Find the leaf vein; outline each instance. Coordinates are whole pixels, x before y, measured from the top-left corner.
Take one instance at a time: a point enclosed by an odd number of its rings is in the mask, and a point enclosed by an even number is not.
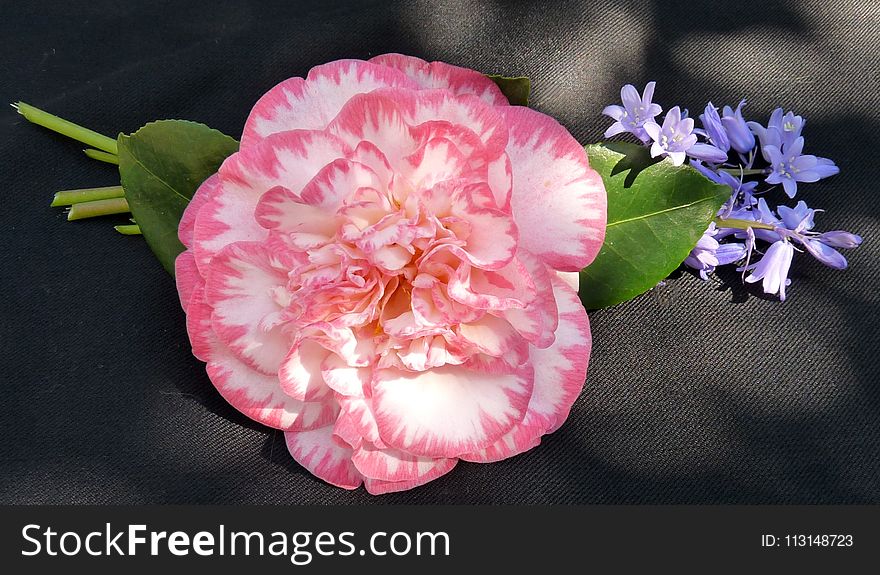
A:
[[[659,215],[684,209],[706,202],[715,201],[715,196],[708,196],[687,204],[684,204],[645,214],[621,220],[619,220],[606,224],[606,228],[615,226],[617,225],[650,218]]]

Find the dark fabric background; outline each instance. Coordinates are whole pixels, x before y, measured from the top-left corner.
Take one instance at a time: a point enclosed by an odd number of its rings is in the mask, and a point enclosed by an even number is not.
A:
[[[119,183],[114,168],[85,159],[77,145],[24,122],[10,109],[0,115],[0,256],[2,260],[0,503],[880,503],[880,348],[878,338],[878,145],[880,4],[856,1],[617,2],[387,1],[333,3],[321,0],[262,3],[227,0],[141,3],[95,0],[86,2],[3,2],[0,20],[0,101],[26,101],[110,135],[162,118],[196,119],[237,137],[251,106],[271,85],[326,61],[397,51],[483,70],[533,78],[533,107],[556,117],[582,142],[597,141],[609,122],[599,111],[617,100],[620,85],[657,80],[656,102],[700,110],[709,98],[721,106],[748,96],[747,115],[763,121],[777,104],[805,115],[808,152],[836,159],[843,172],[830,180],[802,187],[803,200],[828,211],[817,218],[821,228],[855,230],[867,238],[864,247],[848,254],[852,269],[839,273],[797,254],[789,300],[782,304],[741,286],[734,273],[704,284],[686,271],[634,301],[592,314],[594,349],[585,390],[564,427],[526,455],[493,465],[461,464],[451,474],[420,489],[378,498],[328,487],[297,466],[286,452],[282,435],[252,423],[224,403],[190,352],[174,285],[139,238],[120,237],[110,228],[115,218],[67,224],[62,210],[47,207],[54,190]]]

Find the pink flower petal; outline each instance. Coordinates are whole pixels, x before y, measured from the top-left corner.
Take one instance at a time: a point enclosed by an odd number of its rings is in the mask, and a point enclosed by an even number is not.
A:
[[[322,362],[320,367],[324,382],[334,391],[342,395],[356,397],[363,397],[365,387],[369,386],[371,375],[371,369],[364,367],[356,367],[348,365],[345,360],[334,353],[329,353]]]
[[[175,261],[175,279],[181,304],[185,313],[194,291],[198,288],[204,286],[204,280],[200,274],[196,265],[195,258],[192,251],[187,250],[178,255]]]
[[[340,139],[324,131],[304,130],[293,130],[274,134],[261,140],[258,144],[245,148],[229,157],[221,166],[219,172],[226,194],[239,191],[254,199],[276,186],[283,186],[298,196],[306,185],[328,164],[351,153],[351,149]]]
[[[333,120],[345,104],[355,95],[386,87],[416,88],[415,83],[399,71],[389,67],[357,60],[340,60],[312,68],[305,80],[298,77],[280,83],[264,95],[256,104],[246,122],[241,141],[243,147],[248,147],[270,134],[295,129],[323,129]]]
[[[523,421],[494,443],[480,450],[468,454],[464,454],[459,457],[465,461],[479,463],[493,463],[518,455],[538,446],[544,433],[544,426],[528,412]]]
[[[227,194],[218,178],[218,186],[199,192],[199,198],[202,202],[202,207],[195,214],[195,222],[192,233],[191,246],[198,269],[204,277],[207,273],[211,260],[215,254],[231,243],[242,241],[257,241],[266,237],[266,230],[260,227],[254,217],[254,210],[258,197],[239,189],[233,189]]]
[[[408,490],[417,487],[448,473],[454,468],[458,461],[457,459],[441,459],[442,464],[437,464],[430,472],[415,479],[407,481],[391,482],[368,478],[364,478],[364,485],[367,491],[373,495],[379,495]]]
[[[327,164],[350,153],[350,149],[337,138],[323,132],[305,131],[292,131],[271,135],[253,147],[245,148],[229,157],[219,170],[220,184],[208,196],[196,217],[193,243],[197,264],[204,274],[209,260],[226,245],[239,241],[259,241],[266,237],[266,230],[260,226],[254,216],[260,198],[269,190],[282,186],[295,195]]]
[[[477,97],[470,95],[455,95],[446,90],[426,90],[414,93],[413,99],[405,97],[406,90],[388,90],[379,91],[400,102],[407,122],[416,128],[417,133],[425,131],[418,126],[428,123],[428,133],[436,137],[446,135],[435,131],[438,122],[448,123],[455,127],[454,132],[460,134],[464,128],[476,134],[483,145],[483,150],[475,150],[470,153],[471,161],[482,161],[487,163],[502,155],[508,143],[508,128],[502,112],[510,107],[494,108]],[[458,139],[450,135],[448,139]]]
[[[495,199],[495,207],[509,213],[511,212],[510,206],[513,182],[512,169],[509,157],[506,153],[491,162],[488,167],[487,181]]]
[[[259,225],[269,230],[274,230],[287,234],[308,234],[308,237],[321,241],[326,241],[334,234],[336,227],[332,214],[320,207],[306,204],[285,187],[278,186],[269,190],[261,196],[254,212],[254,216]]]
[[[345,159],[337,159],[325,166],[303,189],[299,195],[302,202],[322,209],[332,214],[342,205],[344,199],[360,188],[379,189],[382,183],[376,173],[367,165]]]
[[[449,281],[448,290],[450,297],[461,303],[474,308],[498,310],[526,308],[537,296],[535,285],[525,265],[515,258],[503,268],[496,270],[485,270],[463,263]]]
[[[404,169],[401,173],[408,178],[416,190],[423,190],[430,189],[438,183],[446,180],[462,178],[470,170],[467,159],[451,141],[445,138],[432,138],[413,154],[405,158],[406,162]]]
[[[332,391],[325,382],[322,373],[321,366],[325,359],[332,354],[323,347],[309,340],[305,340],[292,348],[281,364],[278,374],[281,387],[288,395],[302,401],[320,401],[329,395]]]
[[[314,323],[297,335],[298,338],[312,340],[337,355],[351,367],[366,367],[373,363],[375,352],[374,341],[365,334],[373,332],[369,328],[357,329],[336,326],[329,323]]]
[[[555,277],[551,279],[559,308],[559,324],[553,345],[546,349],[530,348],[530,359],[535,371],[535,384],[525,419],[493,445],[461,456],[464,460],[484,463],[496,461],[522,453],[538,445],[542,435],[555,431],[567,418],[572,405],[579,395],[584,385],[591,346],[591,339],[588,318],[576,292],[562,279]]]
[[[363,478],[351,462],[352,449],[333,435],[333,426],[329,425],[309,431],[299,432],[285,432],[285,438],[288,449],[294,459],[313,474],[319,478],[335,486],[350,490],[358,488],[363,483]]]
[[[338,398],[340,411],[334,432],[342,438],[353,447],[359,447],[365,440],[378,448],[388,447],[379,435],[377,423],[372,410],[372,399],[367,397],[342,396]]]
[[[327,128],[328,132],[337,136],[353,148],[365,141],[370,142],[380,149],[388,162],[395,169],[403,165],[403,159],[416,151],[420,145],[419,139],[404,115],[404,108],[414,106],[416,92],[405,90],[397,90],[389,94],[385,89],[367,94],[360,94],[350,99]]]
[[[553,345],[545,349],[530,347],[530,358],[535,370],[535,389],[529,404],[529,411],[542,421],[545,427],[545,433],[553,433],[567,418],[571,407],[583,388],[591,349],[591,335],[588,317],[576,291],[560,278],[552,278],[553,288],[559,311],[559,322]]]
[[[185,247],[191,248],[194,240],[194,229],[197,215],[207,200],[211,197],[215,195],[216,189],[219,185],[219,176],[215,174],[204,181],[196,191],[188,204],[181,218],[178,229],[178,237]]]
[[[282,293],[287,282],[287,275],[277,262],[276,257],[263,244],[255,242],[240,242],[227,246],[211,260],[205,292],[207,303],[213,307],[212,322],[218,336],[246,364],[266,375],[275,375],[291,346],[291,341],[274,322],[283,309],[274,294]]]
[[[512,163],[513,181],[512,205],[514,216],[520,231],[521,246],[537,256],[552,268],[564,271],[579,271],[594,259],[603,243],[606,219],[606,195],[600,176],[590,168],[585,150],[566,130],[550,117],[524,107],[498,108],[503,115],[510,131],[507,153]]]
[[[375,370],[372,386],[374,411],[380,435],[386,444],[413,454],[432,457],[453,457],[480,449],[492,443],[511,429],[523,419],[533,387],[533,375],[531,367],[527,366],[513,374],[493,374],[476,372],[460,366],[446,366],[424,372],[408,372],[395,369]]]
[[[415,57],[398,54],[384,54],[372,58],[370,62],[398,69],[404,73],[421,87],[429,89],[444,88],[455,94],[469,94],[477,96],[489,104],[495,106],[509,106],[508,100],[493,81],[477,71],[440,62],[434,62],[430,63]]]
[[[517,258],[525,266],[536,289],[536,298],[523,309],[506,309],[501,314],[522,336],[536,346],[542,348],[548,347],[554,340],[558,322],[557,303],[555,299],[551,283],[551,273],[540,260],[528,252],[522,249],[517,252]]]
[[[460,341],[482,353],[496,357],[508,354],[514,354],[518,349],[523,348],[523,339],[505,319],[487,314],[478,320],[468,323],[463,323],[458,326],[457,333]]]
[[[195,356],[208,364],[207,372],[211,381],[226,401],[243,414],[258,422],[271,427],[284,430],[299,429],[305,430],[329,424],[337,417],[338,407],[335,401],[313,402],[304,402],[294,399],[283,392],[276,377],[259,373],[242,362],[217,337],[213,330],[211,318],[212,310],[205,300],[203,291],[200,287],[194,293],[187,312],[187,328]]]
[[[393,448],[379,449],[368,443],[364,443],[353,451],[352,462],[361,474],[366,478],[390,482],[417,481],[421,479],[425,482],[444,474],[450,470],[455,464],[455,459],[423,457],[410,454]]]
[[[497,270],[508,265],[515,255],[519,233],[512,217],[501,210],[483,207],[474,201],[482,195],[491,199],[493,192],[484,184],[476,184],[463,187],[453,196],[451,215],[468,222],[470,226],[461,254],[473,265],[486,270]]]

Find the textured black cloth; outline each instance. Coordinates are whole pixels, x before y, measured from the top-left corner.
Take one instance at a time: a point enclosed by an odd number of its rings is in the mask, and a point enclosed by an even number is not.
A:
[[[842,174],[800,191],[811,206],[830,210],[817,216],[819,228],[859,231],[867,243],[847,254],[852,268],[839,273],[798,253],[787,300],[782,304],[742,285],[734,272],[705,283],[686,271],[630,303],[591,314],[594,343],[587,384],[566,425],[525,455],[492,465],[460,463],[451,474],[416,490],[377,498],[328,486],[301,469],[287,454],[282,434],[252,423],[221,400],[190,350],[176,288],[140,238],[121,237],[110,227],[124,218],[67,223],[62,210],[48,207],[54,190],[119,183],[115,168],[85,159],[77,144],[28,124],[10,109],[1,115],[0,162],[2,273],[0,503],[880,503],[880,347],[878,343],[878,220],[877,159],[880,11],[876,2],[811,1],[653,2],[354,1],[242,2],[231,0],[139,3],[95,0],[87,2],[5,2],[0,19],[0,101],[23,100],[112,136],[160,118],[191,118],[238,137],[251,105],[275,83],[333,59],[400,52],[491,72],[532,77],[534,108],[557,117],[581,142],[598,141],[610,121],[599,113],[625,83],[658,82],[655,100],[668,108],[678,103],[697,114],[708,101],[733,105],[748,96],[747,116],[764,121],[777,104],[806,116],[807,152],[835,159]]]

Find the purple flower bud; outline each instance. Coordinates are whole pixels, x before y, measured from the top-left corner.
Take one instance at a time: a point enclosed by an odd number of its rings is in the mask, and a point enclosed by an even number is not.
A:
[[[703,143],[695,143],[687,152],[688,155],[694,158],[716,164],[725,162],[728,156],[727,152],[712,145]]]
[[[847,266],[847,262],[844,256],[831,247],[816,239],[811,239],[803,238],[801,242],[808,252],[821,262],[826,265],[835,269],[845,269]]]
[[[862,242],[862,238],[860,236],[841,230],[836,230],[823,233],[816,238],[819,241],[829,246],[839,248],[850,249],[859,247]]]
[[[781,240],[772,244],[760,261],[753,265],[752,273],[744,280],[749,283],[753,283],[762,280],[764,294],[778,294],[781,301],[785,300],[785,289],[790,282],[787,277],[794,252],[794,247],[787,241]]]
[[[742,100],[737,107],[735,111],[728,106],[723,107],[723,116],[720,121],[726,131],[731,147],[738,152],[745,154],[754,149],[755,145],[755,139],[754,135],[746,123],[742,114],[742,109],[746,101]]]
[[[716,107],[710,101],[706,107],[704,113],[699,116],[704,129],[712,145],[723,152],[727,152],[730,148],[730,143],[727,134],[720,118]]]

